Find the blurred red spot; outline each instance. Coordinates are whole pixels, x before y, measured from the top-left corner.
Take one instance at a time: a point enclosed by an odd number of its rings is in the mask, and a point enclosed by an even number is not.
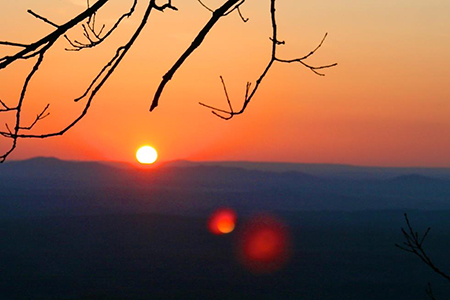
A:
[[[290,257],[291,251],[290,239],[287,226],[283,223],[275,218],[270,216],[260,216],[253,219],[245,226],[239,241],[238,252],[240,257],[241,263],[251,271],[258,274],[271,273],[280,269],[286,264]]]
[[[236,224],[237,216],[234,210],[227,208],[223,208],[215,211],[210,217],[208,223],[208,227],[211,233],[219,235],[224,234],[231,233],[234,229]]]

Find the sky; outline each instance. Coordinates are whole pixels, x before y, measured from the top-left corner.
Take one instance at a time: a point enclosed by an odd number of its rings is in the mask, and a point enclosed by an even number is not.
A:
[[[409,166],[450,167],[450,17],[450,2],[446,0],[400,0],[392,1],[368,0],[364,1],[336,0],[311,1],[277,0],[278,37],[287,43],[279,48],[279,58],[291,59],[305,55],[317,46],[324,34],[329,34],[323,45],[309,60],[310,64],[320,65],[338,62],[338,66],[324,71],[327,76],[318,76],[298,64],[275,64],[244,114],[226,122],[218,118],[197,102],[226,108],[227,104],[219,76],[224,77],[233,105],[238,108],[243,102],[246,81],[255,82],[270,58],[271,36],[269,1],[247,0],[240,11],[250,20],[244,24],[236,12],[219,21],[201,46],[185,63],[166,87],[158,107],[152,114],[148,111],[153,95],[162,77],[186,48],[211,15],[196,0],[172,2],[180,10],[153,13],[145,30],[119,67],[97,96],[87,116],[64,136],[41,140],[20,140],[17,148],[9,159],[24,159],[36,156],[54,156],[62,159],[81,160],[134,161],[137,148],[145,144],[154,146],[158,151],[160,160],[228,161],[233,160],[345,164],[372,166]],[[109,40],[99,47],[79,52],[68,52],[63,49],[69,45],[62,39],[46,56],[43,66],[30,86],[26,99],[24,119],[30,121],[50,102],[50,116],[38,123],[33,132],[40,133],[65,127],[83,108],[83,103],[74,103],[73,99],[80,95],[121,43],[131,35],[143,12],[145,0],[140,2],[135,16],[127,20]],[[60,24],[85,9],[84,0],[21,0],[0,2],[0,41],[32,42],[51,32],[52,27],[30,16],[26,11],[30,9]],[[31,66],[30,62],[20,62],[0,72],[0,100],[12,105],[17,99],[24,79]],[[131,5],[132,1],[111,1],[97,16],[97,22],[110,27],[116,18]],[[82,39],[80,27],[68,32],[72,38]],[[224,1],[204,0],[205,4],[215,8]],[[12,53],[11,47],[0,46],[0,56]],[[0,139],[0,150],[7,149],[10,140]],[[4,113],[0,118],[0,126],[12,119]]]

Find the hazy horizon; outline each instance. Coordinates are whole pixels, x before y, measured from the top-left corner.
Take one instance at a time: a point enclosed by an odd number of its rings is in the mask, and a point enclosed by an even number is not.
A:
[[[396,169],[450,169],[450,166],[410,165],[368,165],[344,163],[320,162],[303,162],[275,160],[274,161],[252,160],[193,160],[185,159],[161,160],[159,159],[153,164],[144,165],[136,161],[131,160],[110,160],[80,159],[68,159],[56,156],[51,156],[39,155],[13,159],[9,159],[4,163],[13,162],[17,162],[42,158],[45,159],[55,159],[63,161],[82,162],[93,162],[117,164],[124,164],[141,168],[154,168],[162,165],[174,163],[213,164],[227,164],[231,165],[236,164],[252,164],[256,165],[258,164],[265,165],[263,164],[289,165],[332,166],[336,166],[360,168],[373,168]]]

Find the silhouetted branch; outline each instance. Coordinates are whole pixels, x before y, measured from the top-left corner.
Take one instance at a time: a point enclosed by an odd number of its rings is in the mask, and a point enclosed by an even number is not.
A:
[[[237,10],[240,17],[243,22],[247,22],[249,19],[250,18],[245,18],[242,13],[239,6],[238,8],[237,6]]]
[[[434,295],[432,289],[431,284],[432,283],[428,282],[428,285],[426,289],[426,293],[427,295],[430,299],[431,300],[436,300],[435,296]]]
[[[224,110],[215,108],[211,106],[201,103],[202,106],[212,109],[212,113],[221,118],[225,118],[223,116],[219,114],[219,112],[222,113],[226,114],[230,112],[234,113],[232,106],[227,90],[226,85],[222,76],[220,76],[221,81],[228,104],[229,108],[229,111]],[[248,89],[247,87],[247,91],[248,93]]]
[[[0,103],[3,107],[4,108],[0,108],[0,112],[5,112],[14,110],[18,109],[16,107],[12,108],[7,105],[0,99]]]
[[[249,20],[248,18],[244,18],[240,10],[240,6],[244,3],[245,3],[245,0],[239,0],[241,1],[222,15],[225,16],[226,16],[230,14],[234,11],[236,10],[238,13],[243,22],[247,22]],[[214,13],[214,10],[209,7],[200,0],[197,0],[205,9],[212,13]]]
[[[163,11],[166,9],[169,9],[177,11],[178,9],[174,6],[172,5],[171,0],[167,0],[169,1],[161,6],[158,6],[156,3],[156,1],[153,5],[153,6],[156,10]]]
[[[436,273],[442,277],[450,281],[450,276],[442,271],[433,263],[423,247],[424,241],[431,229],[432,228],[428,228],[425,233],[421,237],[418,232],[413,230],[408,217],[406,213],[404,214],[407,226],[407,229],[401,228],[402,232],[404,236],[405,240],[402,245],[396,244],[396,247],[400,248],[401,250],[415,254],[418,257]]]
[[[146,8],[135,30],[126,42],[117,48],[113,55],[90,82],[80,97],[74,98],[75,103],[84,100],[84,106],[79,114],[61,129],[39,134],[32,133],[32,129],[41,121],[49,116],[49,103],[28,126],[23,125],[22,111],[30,84],[43,63],[47,53],[56,43],[58,39],[63,38],[70,44],[68,51],[79,51],[97,46],[107,39],[122,24],[123,20],[134,15],[138,0],[134,0],[129,10],[122,14],[107,32],[105,24],[98,26],[97,13],[109,0],[97,0],[93,5],[87,0],[87,8],[72,19],[59,25],[31,10],[26,11],[37,19],[55,28],[52,32],[31,43],[22,43],[7,41],[0,41],[0,46],[9,46],[18,48],[15,53],[0,57],[0,70],[4,69],[17,61],[34,59],[32,66],[22,85],[20,95],[14,105],[8,105],[0,99],[0,111],[1,115],[14,114],[15,118],[10,124],[5,123],[5,130],[0,131],[0,135],[5,138],[11,139],[11,146],[0,157],[0,163],[4,161],[16,148],[18,140],[22,138],[45,138],[62,135],[78,123],[87,113],[95,96],[118,66],[141,33],[148,21],[150,14],[153,10],[164,12],[166,9],[177,10],[171,0],[159,1],[158,5],[155,0],[148,0]],[[225,0],[219,8],[213,10],[199,0],[198,1],[203,7],[213,14],[194,39],[191,44],[181,55],[163,77],[155,93],[150,109],[151,112],[156,108],[164,88],[185,61],[203,42],[205,38],[221,18],[227,16],[236,11],[243,22],[249,21],[242,15],[241,8],[246,0]],[[229,119],[235,115],[243,113],[249,103],[254,96],[262,81],[274,62],[298,62],[309,68],[317,74],[321,74],[317,70],[331,67],[337,64],[316,67],[303,62],[316,51],[322,44],[325,37],[316,49],[304,57],[292,60],[281,60],[276,55],[277,46],[285,44],[277,39],[277,31],[275,17],[275,0],[271,0],[272,38],[272,53],[268,64],[253,86],[249,81],[246,86],[244,104],[240,110],[234,112],[224,79],[220,77],[227,102],[229,108],[224,110],[203,104],[202,105],[211,109],[214,114],[225,119]],[[82,30],[83,41],[71,39],[68,35],[68,31],[80,25]],[[9,104],[11,100],[7,99]]]
[[[92,48],[100,44],[108,38],[119,26],[122,21],[126,18],[131,17],[134,12],[137,5],[137,0],[134,0],[132,5],[128,12],[122,14],[110,29],[102,37],[102,34],[106,26],[104,23],[98,31],[95,27],[96,23],[96,12],[89,16],[89,17],[85,24],[82,24],[84,38],[85,37],[88,41],[85,43],[76,40],[72,40],[66,35],[63,37],[68,41],[72,48],[66,48],[67,51],[80,51],[88,48]],[[89,0],[87,3],[88,9],[90,8]]]
[[[16,110],[16,117],[15,126],[12,131],[6,123],[7,132],[0,132],[0,135],[11,138],[12,140],[12,144],[9,150],[0,157],[0,162],[3,162],[10,153],[16,148],[17,144],[18,134],[21,129],[25,129],[20,125],[21,118],[22,108],[28,86],[34,75],[38,70],[44,58],[46,52],[53,44],[53,42],[46,44],[39,53],[38,58],[36,62],[27,77],[23,85],[22,89]],[[38,120],[32,124],[33,126]],[[39,120],[39,114],[37,118]],[[45,109],[43,113],[47,110]]]
[[[270,10],[271,14],[272,36],[270,39],[272,43],[272,50],[269,62],[257,80],[253,90],[250,91],[250,86],[248,82],[246,88],[246,93],[242,107],[239,111],[227,110],[217,108],[200,102],[199,104],[207,108],[211,109],[213,114],[223,119],[228,120],[232,118],[233,116],[241,114],[245,111],[248,105],[253,98],[266,75],[273,65],[274,62],[287,63],[297,62],[308,68],[316,74],[321,76],[325,75],[316,71],[319,70],[329,68],[336,66],[337,63],[319,66],[313,66],[305,62],[305,60],[315,53],[322,45],[327,35],[325,35],[317,47],[307,55],[299,58],[288,60],[278,58],[276,53],[277,47],[285,44],[285,42],[278,40],[278,35],[276,17],[275,0],[271,0],[271,6]],[[243,2],[239,2],[230,12],[236,8],[240,14],[239,7]],[[227,100],[229,103],[229,99],[227,96]]]
[[[43,110],[38,114],[33,122],[29,126],[25,127],[19,127],[19,129],[24,130],[31,130],[37,122],[45,118],[51,114],[47,112],[48,107],[49,109],[50,104],[47,104]]]
[[[228,94],[224,80],[222,76],[220,76],[221,81],[223,86],[224,91],[229,107],[230,111],[233,111],[232,105],[230,100]]]
[[[173,76],[179,68],[184,62],[202,43],[204,39],[213,27],[227,12],[231,8],[240,1],[238,0],[228,0],[219,8],[214,11],[210,19],[195,38],[192,43],[169,70],[163,77],[162,81],[158,87],[153,99],[150,109],[152,112],[158,105],[159,100],[164,89],[167,83],[171,80]]]
[[[234,11],[239,10],[239,8],[245,1],[246,0],[241,0],[240,2],[235,5],[235,6],[231,8],[225,13],[224,12],[224,16],[226,16],[230,14]]]
[[[300,58],[292,59],[288,60],[280,59],[276,58],[276,62],[277,61],[285,63],[290,63],[297,62],[308,68],[316,74],[320,76],[325,76],[325,74],[317,72],[316,70],[324,69],[336,66],[338,64],[337,63],[321,66],[312,66],[304,62],[304,60],[305,60],[311,56],[321,47],[327,36],[327,33],[326,33],[318,46],[308,54]],[[281,43],[284,44],[284,42]]]
[[[0,156],[0,162],[2,162],[16,149],[18,138],[45,138],[64,134],[84,117],[88,111],[94,97],[117,67],[142,31],[146,24],[153,8],[160,10],[167,8],[176,9],[172,6],[170,1],[165,5],[160,6],[156,5],[156,0],[150,0],[139,25],[127,43],[117,49],[115,54],[94,79],[84,94],[75,100],[78,101],[84,98],[88,98],[79,116],[62,129],[52,132],[41,134],[23,133],[23,131],[29,131],[40,121],[48,116],[48,105],[40,112],[29,126],[23,126],[21,118],[23,105],[29,84],[43,62],[46,53],[60,37],[64,37],[68,39],[65,35],[66,31],[80,23],[85,19],[88,19],[88,24],[83,24],[84,35],[91,41],[93,37],[89,33],[91,29],[95,32],[95,36],[100,36],[102,29],[96,33],[95,28],[95,14],[108,0],[100,0],[90,7],[88,1],[88,8],[73,19],[58,27],[51,33],[38,41],[28,45],[14,55],[0,58],[0,69],[4,68],[16,61],[20,59],[29,59],[33,57],[37,57],[36,61],[26,78],[16,107],[12,108],[1,102],[2,108],[0,112],[12,111],[16,111],[14,126],[12,129],[8,124],[5,124],[6,131],[0,131],[0,135],[12,140],[11,146],[4,154]],[[138,0],[135,0],[129,12],[122,15],[112,28],[101,38],[103,40],[113,32],[124,18],[132,14]],[[47,23],[51,23],[49,20],[32,12],[32,15]],[[76,44],[81,47],[83,43]]]
[[[44,59],[46,53],[65,32],[72,28],[101,8],[108,0],[98,0],[95,4],[64,24],[59,26],[28,9],[29,13],[38,19],[55,27],[54,31],[35,42],[27,45],[12,43],[2,43],[5,44],[19,46],[25,48],[12,55],[8,55],[0,58],[0,70],[5,68],[18,60],[25,60],[37,57],[37,59],[27,76],[22,87],[20,95],[17,104],[14,108],[9,108],[2,101],[2,106],[6,107],[2,112],[13,110],[16,112],[15,117],[14,126],[12,130],[8,124],[5,125],[7,131],[0,131],[0,135],[12,140],[11,147],[0,156],[0,163],[4,161],[16,148],[18,139],[22,137],[21,130],[29,130],[33,128],[37,122],[48,116],[47,112],[48,106],[43,110],[29,126],[21,126],[22,109],[28,86],[39,69]]]
[[[46,18],[41,16],[37,14],[31,10],[27,10],[27,12],[38,19],[39,19],[46,23],[51,25],[56,28],[59,28],[60,26],[52,22]]]
[[[13,55],[0,58],[0,70],[5,68],[14,62],[20,59],[28,58],[36,56],[39,51],[42,51],[42,48],[47,45],[52,44],[60,37],[65,34],[68,30],[72,28],[87,18],[103,6],[109,0],[98,0],[93,6],[87,9],[78,15],[76,17],[55,29],[54,31],[35,42],[28,45],[22,50]]]
[[[0,45],[11,46],[19,47],[23,47],[24,48],[30,46],[27,44],[18,43],[5,41],[0,41]]]
[[[212,13],[214,12],[214,10],[210,8],[206,5],[200,0],[197,1],[206,9]]]
[[[38,135],[28,134],[18,134],[17,137],[20,138],[46,138],[61,135],[65,133],[77,123],[85,116],[89,109],[91,104],[94,97],[114,71],[139,36],[148,20],[150,13],[154,7],[153,4],[154,1],[151,1],[143,17],[139,26],[133,35],[127,43],[123,46],[119,47],[113,57],[105,66],[95,78],[92,82],[87,91],[81,96],[74,100],[77,101],[87,98],[87,101],[84,109],[78,117],[72,122],[68,125],[62,129],[58,131],[50,133]]]

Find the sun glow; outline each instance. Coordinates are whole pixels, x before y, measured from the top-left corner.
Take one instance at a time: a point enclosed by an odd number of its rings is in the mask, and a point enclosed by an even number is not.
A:
[[[139,148],[136,153],[136,158],[139,163],[144,164],[151,164],[155,162],[157,160],[158,156],[157,152],[153,147],[149,146],[143,146]]]

